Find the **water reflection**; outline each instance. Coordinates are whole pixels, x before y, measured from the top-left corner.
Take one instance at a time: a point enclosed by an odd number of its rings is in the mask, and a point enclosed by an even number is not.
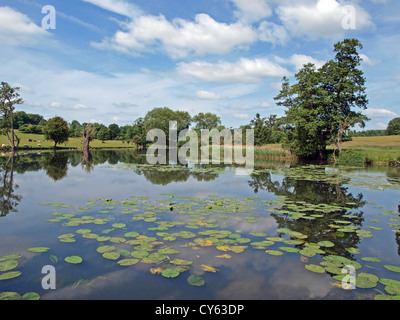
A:
[[[5,216],[11,212],[17,212],[17,207],[21,200],[22,200],[22,196],[15,194],[15,190],[20,187],[14,183],[14,177],[15,155],[11,154],[7,160],[0,163],[1,184],[0,189],[0,216]]]
[[[357,248],[362,239],[359,236],[356,232],[340,232],[342,227],[349,228],[349,226],[353,226],[360,230],[364,221],[364,212],[356,210],[361,208],[367,203],[362,193],[355,195],[348,191],[348,188],[338,183],[334,184],[320,181],[301,180],[290,177],[284,177],[274,176],[269,172],[264,172],[251,175],[251,179],[248,183],[254,190],[256,194],[261,190],[265,190],[279,196],[283,197],[287,200],[275,207],[277,212],[270,213],[280,228],[287,228],[293,231],[300,232],[308,236],[307,241],[311,243],[316,243],[322,241],[331,241],[334,245],[334,253],[349,258],[354,257],[351,251]],[[295,211],[297,210],[307,214],[307,217],[301,219],[288,213],[288,211]],[[319,205],[325,203],[325,207],[310,206],[309,204]]]

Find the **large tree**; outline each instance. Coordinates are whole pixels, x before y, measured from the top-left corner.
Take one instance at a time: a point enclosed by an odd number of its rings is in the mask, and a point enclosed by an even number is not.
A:
[[[188,129],[192,121],[192,119],[189,113],[185,111],[174,111],[166,107],[161,108],[155,108],[149,111],[146,115],[144,119],[144,126],[146,134],[149,130],[154,129],[159,129],[163,131],[167,138],[167,142],[169,145],[170,122],[177,121],[177,128],[175,128],[179,134],[180,130]]]
[[[386,131],[387,135],[400,135],[400,117],[399,117],[391,120],[388,124],[387,129]]]
[[[54,145],[54,149],[56,149],[57,144],[63,143],[68,141],[69,135],[69,129],[67,121],[65,121],[62,117],[56,116],[56,117],[49,119],[47,123],[44,127],[43,130],[43,135],[44,133],[46,139],[49,140],[53,140],[55,144]]]
[[[327,111],[329,112],[330,130],[332,140],[339,153],[342,149],[342,142],[344,133],[350,128],[358,124],[363,128],[366,122],[370,119],[357,109],[366,110],[368,102],[365,84],[366,80],[363,72],[359,67],[362,60],[357,50],[364,48],[358,39],[344,39],[344,41],[334,44],[335,59],[327,62],[320,70],[322,83],[322,87],[328,94],[329,100],[326,104]]]
[[[295,151],[298,156],[305,158],[324,158],[326,153],[326,147],[330,139],[340,152],[342,148],[343,134],[350,128],[358,124],[363,127],[368,118],[354,108],[366,109],[368,102],[365,91],[365,80],[362,70],[358,69],[361,59],[356,49],[363,47],[357,39],[346,39],[334,45],[335,59],[329,61],[317,71],[314,64],[307,64],[295,75],[297,83],[290,85],[289,80],[284,76],[281,92],[274,99],[280,102],[276,104],[286,107],[287,132],[286,139],[291,149]]]
[[[20,139],[16,135],[14,131],[14,115],[15,105],[23,104],[23,101],[18,92],[19,87],[12,88],[7,82],[1,82],[0,93],[0,112],[2,119],[2,129],[4,133],[7,137],[11,147],[13,151],[17,149]],[[19,141],[15,147],[15,140]]]

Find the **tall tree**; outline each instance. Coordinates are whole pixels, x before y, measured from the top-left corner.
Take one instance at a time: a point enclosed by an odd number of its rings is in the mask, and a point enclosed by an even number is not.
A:
[[[0,95],[0,113],[2,117],[2,128],[9,141],[12,151],[16,150],[19,144],[20,139],[16,135],[14,131],[14,115],[15,105],[23,104],[23,101],[18,92],[19,87],[12,88],[7,82],[1,82]],[[19,141],[15,147],[15,140]]]
[[[400,117],[399,117],[391,120],[388,124],[386,132],[387,135],[400,135]]]
[[[276,104],[286,107],[287,133],[286,138],[291,148],[299,157],[314,158],[324,158],[327,144],[331,138],[337,150],[341,151],[344,134],[350,128],[358,124],[363,127],[369,119],[361,112],[352,109],[357,108],[366,109],[368,102],[365,90],[365,80],[362,70],[358,69],[361,59],[356,49],[363,47],[358,39],[345,39],[344,41],[336,43],[334,47],[335,59],[329,61],[317,71],[313,64],[307,64],[295,75],[297,83],[291,86],[287,77],[283,78],[282,88],[275,100],[280,101]]]
[[[212,129],[217,128],[221,125],[221,121],[220,117],[215,114],[208,112],[206,113],[200,113],[196,115],[192,118],[192,121],[195,125],[194,129],[196,130],[207,129],[211,130]]]
[[[353,109],[358,108],[364,111],[367,107],[368,103],[365,84],[366,80],[363,72],[359,67],[362,60],[357,50],[364,48],[358,39],[345,39],[339,42],[334,45],[335,59],[327,62],[320,70],[323,89],[328,93],[329,101],[326,105],[329,111],[330,127],[331,136],[336,148],[340,151],[342,150],[342,142],[344,133],[350,128],[358,124],[363,128],[365,126],[365,122],[369,120],[367,116]]]
[[[49,140],[53,140],[55,144],[54,145],[54,149],[56,149],[57,144],[63,143],[68,141],[69,135],[69,129],[67,121],[66,121],[61,117],[57,116],[55,117],[50,119],[44,127],[43,130],[43,135],[44,133],[46,139]]]

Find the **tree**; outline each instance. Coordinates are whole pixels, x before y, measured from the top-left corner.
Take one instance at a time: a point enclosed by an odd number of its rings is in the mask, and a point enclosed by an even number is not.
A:
[[[365,122],[370,119],[360,112],[354,111],[353,108],[367,109],[368,102],[365,84],[366,80],[364,76],[363,71],[358,68],[362,60],[357,50],[364,48],[358,39],[344,39],[344,41],[334,44],[335,59],[327,62],[321,69],[322,79],[322,87],[328,94],[329,101],[326,105],[329,112],[329,116],[331,137],[337,149],[341,152],[342,148],[343,136],[346,131],[357,124],[361,127],[365,127]]]
[[[335,149],[342,150],[342,142],[346,131],[358,123],[362,128],[369,119],[363,114],[352,109],[357,108],[366,109],[368,102],[365,90],[365,80],[362,70],[358,69],[361,59],[357,51],[362,46],[358,39],[345,39],[344,41],[336,43],[334,47],[335,59],[329,61],[317,71],[314,64],[307,64],[295,75],[297,83],[291,86],[287,77],[283,78],[282,88],[275,100],[280,101],[276,104],[286,107],[286,123],[287,127],[286,142],[299,157],[324,159],[326,152],[326,147],[331,138],[335,146]]]
[[[73,120],[69,126],[69,136],[72,137],[79,137],[81,134],[83,127],[77,120]]]
[[[119,137],[120,133],[120,129],[118,125],[118,124],[113,123],[115,124],[110,124],[108,127],[110,135],[110,139],[112,140],[118,137]]]
[[[196,115],[192,118],[192,122],[196,124],[195,125],[194,129],[196,130],[207,129],[211,130],[215,128],[217,128],[221,125],[221,121],[220,117],[215,114],[211,113],[207,112],[209,113],[200,113]]]
[[[110,139],[110,132],[108,128],[104,126],[105,127],[103,127],[98,131],[97,135],[97,139],[101,140],[104,144],[104,140],[105,141]]]
[[[81,132],[83,140],[83,150],[84,152],[88,152],[90,147],[90,143],[95,137],[95,133],[93,124],[87,124],[82,128],[82,132]]]
[[[190,125],[192,120],[190,114],[185,111],[174,111],[169,108],[165,107],[162,108],[155,108],[149,111],[146,115],[144,119],[144,126],[146,134],[150,129],[158,129],[162,130],[165,134],[167,138],[167,142],[169,145],[169,138],[168,140],[170,130],[169,126],[171,121],[177,121],[177,133],[184,129],[188,129]]]
[[[16,135],[14,131],[14,115],[15,105],[23,104],[23,101],[18,92],[17,91],[21,88],[17,87],[13,88],[6,82],[1,82],[0,95],[0,113],[2,117],[2,128],[9,141],[12,151],[16,150],[19,144],[20,139]],[[15,139],[18,141],[17,146],[15,146]]]
[[[388,124],[387,129],[386,131],[387,135],[400,135],[400,117],[399,117],[391,120]]]
[[[47,123],[44,127],[43,130],[43,135],[44,133],[46,139],[48,140],[52,140],[55,142],[54,147],[55,150],[57,145],[58,144],[63,143],[68,141],[69,135],[69,129],[67,121],[65,121],[62,117],[56,116],[56,117],[49,119]]]

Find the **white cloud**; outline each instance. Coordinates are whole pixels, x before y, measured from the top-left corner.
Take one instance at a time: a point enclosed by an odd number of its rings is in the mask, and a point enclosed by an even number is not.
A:
[[[305,64],[312,63],[316,66],[317,69],[323,66],[326,62],[324,61],[318,60],[312,57],[307,55],[298,54],[294,54],[289,58],[287,59],[279,57],[275,57],[275,58],[279,63],[290,64],[294,66],[295,66],[296,70],[300,70]]]
[[[278,44],[282,45],[288,42],[289,38],[290,38],[288,33],[286,29],[282,26],[276,24],[272,22],[264,21],[262,21],[259,26],[257,32],[258,30],[259,39],[264,42],[269,42],[275,45]]]
[[[362,58],[362,63],[372,66],[376,65],[376,64],[380,62],[369,58],[367,55],[363,54],[359,54],[360,58]]]
[[[190,21],[182,19],[174,19],[171,23],[163,15],[157,16],[145,15],[133,20],[125,25],[125,31],[119,31],[110,39],[106,39],[101,43],[93,44],[99,47],[115,49],[131,53],[138,53],[144,51],[148,51],[155,48],[160,48],[166,51],[172,58],[183,58],[191,54],[199,55],[212,54],[225,54],[236,48],[245,47],[257,40],[257,33],[250,27],[239,22],[231,24],[221,23],[216,21],[207,14],[196,14],[194,21]]]
[[[367,116],[372,117],[394,117],[398,116],[393,112],[389,110],[382,108],[369,108],[364,111],[364,112]]]
[[[221,96],[218,95],[213,92],[202,90],[196,92],[197,97],[201,99],[212,100],[217,100],[221,99]]]
[[[257,82],[266,77],[281,77],[289,73],[286,69],[266,59],[259,58],[255,59],[241,58],[240,60],[234,63],[226,62],[222,62],[214,64],[206,62],[198,61],[187,63],[178,63],[178,72],[206,81],[227,82]]]
[[[344,6],[336,0],[319,0],[316,2],[298,3],[292,4],[293,2],[279,6],[277,9],[277,13],[284,25],[290,32],[293,36],[305,36],[312,39],[325,38],[334,38],[343,37],[346,31],[343,27],[342,22],[346,15],[342,11]],[[364,9],[357,5],[353,5],[356,13],[356,29],[359,30],[372,25],[371,18],[367,12]]]
[[[29,17],[9,7],[5,6],[6,7],[0,7],[0,43],[16,46],[23,45],[28,45],[36,43],[40,39],[49,33],[42,28],[33,23]]]
[[[251,117],[247,114],[233,114],[233,117],[237,119],[248,119]]]
[[[269,5],[267,0],[231,0],[237,8],[237,9],[234,13],[237,18],[242,21],[249,22],[255,22],[268,17],[272,15],[272,10]]]
[[[104,9],[124,16],[131,17],[137,17],[143,14],[142,10],[138,7],[132,3],[128,2],[124,0],[82,0],[84,1],[100,7]]]

